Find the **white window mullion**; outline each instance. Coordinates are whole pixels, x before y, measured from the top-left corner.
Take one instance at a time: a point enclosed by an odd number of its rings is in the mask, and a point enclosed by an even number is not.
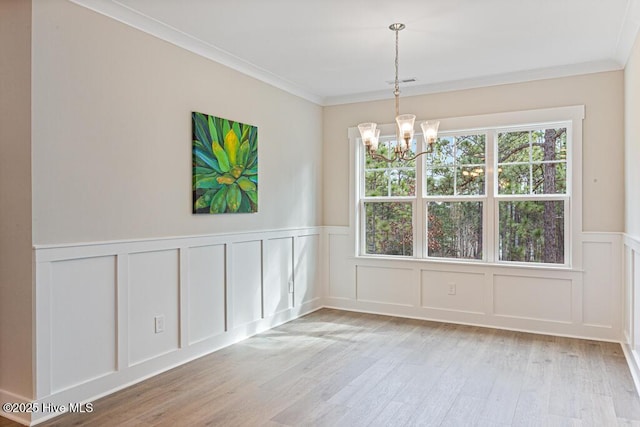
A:
[[[365,203],[362,199],[359,204],[359,220],[360,230],[359,237],[360,235],[359,243],[360,241],[359,254],[362,255],[366,255],[366,222],[365,207]]]
[[[493,199],[490,204],[493,209],[493,216],[489,219],[492,226],[492,230],[491,237],[493,243],[491,253],[490,251],[491,258],[490,262],[498,262],[500,259],[499,253],[500,249],[500,239],[499,232],[500,234],[499,223],[499,199]]]
[[[419,231],[421,229],[419,213],[420,209],[419,206],[421,205],[416,198],[412,202],[412,208],[413,242],[413,257],[418,258],[422,258],[422,246]]]
[[[497,134],[494,130],[487,133],[486,144],[486,164],[487,174],[485,187],[486,201],[484,205],[483,232],[483,259],[489,262],[495,262],[497,255],[495,248],[497,241],[497,225],[494,220],[497,213],[494,200],[494,196],[497,191],[497,184],[498,180],[497,175]]]
[[[351,164],[355,164],[355,175],[357,182],[354,193],[355,201],[352,201],[351,205],[355,212],[354,224],[352,225],[352,229],[357,229],[357,237],[353,240],[357,241],[355,251],[356,255],[364,255],[366,251],[365,248],[364,203],[361,198],[365,195],[365,162],[364,158],[366,154],[363,146],[360,141],[355,141],[354,146],[356,161]]]
[[[572,265],[573,249],[571,244],[572,238],[572,231],[570,225],[570,219],[572,214],[570,206],[570,198],[566,198],[564,202],[564,258],[564,264],[569,266]]]
[[[425,258],[427,253],[425,244],[426,234],[425,214],[423,198],[424,192],[424,170],[425,158],[422,156],[415,160],[415,176],[416,182],[414,208],[414,256],[418,258]],[[425,148],[421,145],[422,149]]]
[[[456,137],[457,138],[453,138],[454,143],[453,152],[453,163],[452,167],[453,173],[453,195],[456,196],[458,195],[457,176],[457,172],[458,168],[457,163],[458,163],[457,156],[457,144],[458,138]]]
[[[428,202],[423,199],[419,202],[422,206],[423,217],[422,218],[423,227],[422,242],[421,246],[423,247],[423,257],[426,258],[429,256],[428,241],[429,226],[428,223],[428,205],[427,207]]]

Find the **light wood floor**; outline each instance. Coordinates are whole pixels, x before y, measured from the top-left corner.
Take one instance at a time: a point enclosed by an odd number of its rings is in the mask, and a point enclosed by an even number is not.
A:
[[[94,402],[95,410],[90,414],[68,414],[40,425],[45,426],[87,425],[92,426],[303,426],[392,426],[409,425],[442,426],[601,426],[640,425],[640,403],[620,346],[615,344],[354,313],[323,309]]]

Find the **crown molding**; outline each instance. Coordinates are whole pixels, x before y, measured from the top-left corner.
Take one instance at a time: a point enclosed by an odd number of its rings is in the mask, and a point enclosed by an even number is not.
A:
[[[203,41],[130,8],[115,0],[68,0],[74,3],[118,21],[201,56],[209,59],[232,69],[294,95],[320,105],[322,104],[322,97],[308,91],[296,84],[280,77],[268,71],[213,45]]]
[[[616,60],[624,67],[626,66],[640,28],[640,0],[628,0],[626,12],[618,37],[615,54]]]
[[[595,73],[620,70],[624,67],[614,60],[573,64],[556,67],[521,71],[510,73],[485,76],[474,78],[420,85],[402,87],[402,97],[414,96],[462,90],[517,83]],[[323,98],[322,105],[329,106],[353,103],[392,99],[394,96],[391,90],[386,90]]]
[[[273,73],[238,57],[214,45],[205,42],[133,9],[115,0],[68,0],[74,3],[113,19],[232,69],[294,95],[321,106],[328,106],[389,99],[393,98],[392,90],[384,90],[344,95],[323,97]],[[640,0],[628,0],[626,13],[617,41],[615,57],[610,60],[573,64],[556,67],[477,77],[466,79],[418,85],[407,85],[402,88],[402,96],[413,96],[540,80],[609,71],[622,70],[626,64],[640,28]]]

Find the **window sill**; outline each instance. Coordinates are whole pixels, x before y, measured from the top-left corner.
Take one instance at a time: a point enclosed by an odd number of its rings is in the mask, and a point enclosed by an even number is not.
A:
[[[443,259],[423,259],[408,257],[373,255],[356,255],[348,258],[358,263],[363,261],[369,263],[382,263],[380,264],[393,263],[414,264],[428,266],[449,266],[472,267],[483,269],[518,270],[524,270],[546,272],[583,273],[582,269],[576,269],[566,265],[555,265],[532,264],[519,263],[497,262],[492,262],[465,260]]]

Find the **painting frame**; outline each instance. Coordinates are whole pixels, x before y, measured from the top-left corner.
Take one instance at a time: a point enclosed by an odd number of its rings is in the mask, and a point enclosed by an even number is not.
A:
[[[258,209],[258,127],[252,125],[198,112],[192,112],[192,214],[256,213]]]

